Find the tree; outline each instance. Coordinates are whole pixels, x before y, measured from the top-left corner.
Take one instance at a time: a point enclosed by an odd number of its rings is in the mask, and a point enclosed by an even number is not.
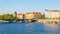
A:
[[[45,19],[45,14],[44,14],[42,15],[41,15],[40,19]]]
[[[0,20],[4,18],[2,17],[4,16],[0,15]]]
[[[13,15],[9,14],[4,14],[3,17],[5,19],[13,19]]]

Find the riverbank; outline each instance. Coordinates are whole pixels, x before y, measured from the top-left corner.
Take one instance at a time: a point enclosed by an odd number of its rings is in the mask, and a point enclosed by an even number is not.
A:
[[[0,21],[1,22],[7,22],[9,21],[1,20]]]
[[[57,23],[55,22],[60,23],[60,19],[38,19],[37,22],[40,23],[55,23],[53,22]],[[10,22],[5,20],[4,20],[0,20],[0,22]],[[18,21],[21,22],[23,21]],[[13,22],[14,22],[14,21],[13,20]],[[28,23],[29,23],[29,22],[28,21]]]
[[[51,23],[55,22],[60,23],[60,19],[38,19],[37,22],[47,23]]]

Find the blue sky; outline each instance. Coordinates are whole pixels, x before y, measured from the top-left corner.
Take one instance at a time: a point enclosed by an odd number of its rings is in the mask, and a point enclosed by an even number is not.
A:
[[[55,9],[53,10],[58,9],[60,9],[60,0],[0,0],[0,14],[9,13],[10,13],[10,14],[15,12],[16,11],[18,13],[23,13],[35,11],[40,12],[44,12],[45,9]]]

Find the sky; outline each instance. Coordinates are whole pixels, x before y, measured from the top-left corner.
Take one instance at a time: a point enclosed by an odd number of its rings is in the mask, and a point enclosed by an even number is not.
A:
[[[16,10],[17,13],[21,13],[32,12],[44,12],[45,9],[51,9],[49,10],[53,9],[56,10],[60,10],[60,0],[0,0],[0,14],[7,14],[5,13],[13,14]]]

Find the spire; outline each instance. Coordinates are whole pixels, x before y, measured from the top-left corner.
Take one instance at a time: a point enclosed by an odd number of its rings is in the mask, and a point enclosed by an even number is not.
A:
[[[17,21],[17,12],[15,10],[14,15],[15,13],[15,19],[14,17],[16,23]]]

